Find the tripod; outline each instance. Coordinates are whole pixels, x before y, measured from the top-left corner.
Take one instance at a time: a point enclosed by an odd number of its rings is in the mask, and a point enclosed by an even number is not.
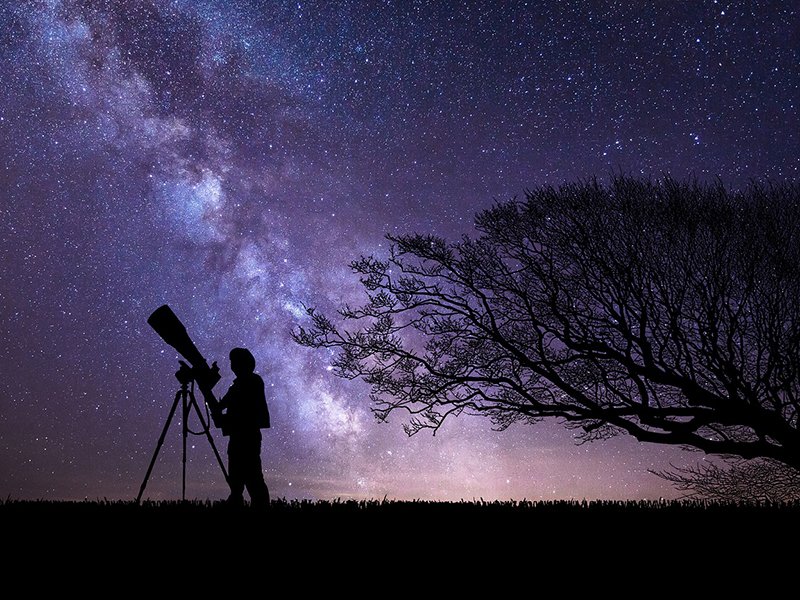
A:
[[[182,405],[182,439],[183,443],[182,464],[182,500],[185,500],[186,478],[186,453],[187,437],[189,433],[196,435],[205,434],[213,450],[226,481],[229,482],[228,475],[210,433],[209,427],[200,410],[192,390],[188,388],[189,381],[177,374],[181,386],[176,395],[171,409],[145,477],[141,485],[136,504],[139,504],[159,452],[163,444],[172,419],[180,401]],[[202,432],[193,432],[188,429],[188,416],[193,406],[203,428]]]

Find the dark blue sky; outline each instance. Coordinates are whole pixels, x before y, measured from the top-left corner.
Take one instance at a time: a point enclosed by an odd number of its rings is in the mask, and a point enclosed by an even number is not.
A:
[[[494,433],[486,420],[459,417],[436,434],[405,438],[399,419],[382,426],[370,416],[367,384],[338,381],[327,371],[328,356],[293,345],[288,332],[303,321],[302,302],[329,311],[364,297],[347,264],[360,255],[385,252],[384,233],[431,232],[453,237],[471,233],[474,213],[533,187],[622,172],[639,176],[715,179],[736,188],[752,179],[796,180],[799,168],[800,16],[793,2],[468,2],[66,1],[4,2],[0,12],[0,494],[14,498],[135,498],[177,388],[177,356],[145,323],[150,312],[163,303],[171,304],[204,354],[224,367],[220,393],[230,384],[226,352],[236,345],[250,348],[270,389],[274,428],[264,436],[264,472],[274,496],[320,498],[651,498],[675,493],[647,470],[702,460],[702,456],[620,440],[578,447],[557,423]],[[189,495],[201,498],[225,497],[224,482],[203,438],[196,438],[188,472]],[[180,494],[179,430],[176,424],[147,488],[152,497],[174,498]]]

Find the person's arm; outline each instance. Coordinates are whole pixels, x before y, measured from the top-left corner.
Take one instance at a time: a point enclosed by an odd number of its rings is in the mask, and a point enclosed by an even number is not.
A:
[[[213,423],[218,428],[222,430],[223,435],[228,435],[227,426],[227,414],[222,412],[229,407],[232,388],[218,401],[210,390],[207,392],[201,388],[203,394],[211,413]]]

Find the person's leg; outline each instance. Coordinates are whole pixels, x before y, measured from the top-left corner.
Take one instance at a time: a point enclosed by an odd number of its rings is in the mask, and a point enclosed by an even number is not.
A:
[[[269,507],[270,498],[268,488],[263,476],[261,457],[261,437],[259,432],[259,435],[248,441],[247,449],[246,465],[242,468],[247,470],[243,477],[249,495],[253,506],[265,507]]]

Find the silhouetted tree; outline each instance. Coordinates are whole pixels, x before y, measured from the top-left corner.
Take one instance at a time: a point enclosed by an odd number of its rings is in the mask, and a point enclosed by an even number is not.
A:
[[[644,442],[694,447],[706,452],[750,458],[760,457],[800,468],[798,405],[800,362],[800,187],[753,184],[740,193],[726,190],[723,185],[673,180],[645,181],[618,175],[606,187],[595,180],[528,191],[525,199],[499,203],[475,216],[480,237],[449,242],[434,235],[387,236],[394,244],[388,258],[364,257],[352,264],[369,294],[365,306],[342,309],[343,329],[311,308],[311,326],[292,332],[301,345],[335,350],[333,368],[340,377],[362,378],[371,385],[375,412],[382,420],[397,409],[411,412],[407,433],[439,428],[447,416],[465,412],[489,416],[500,430],[519,420],[531,423],[552,416],[579,430],[583,441],[604,438],[625,432]]]
[[[670,482],[679,490],[685,492],[684,498],[699,499],[721,502],[772,502],[776,503],[800,500],[800,471],[784,463],[771,459],[743,459],[739,457],[729,457],[721,465],[713,462],[686,467],[673,467],[666,471],[651,471],[655,474]]]

